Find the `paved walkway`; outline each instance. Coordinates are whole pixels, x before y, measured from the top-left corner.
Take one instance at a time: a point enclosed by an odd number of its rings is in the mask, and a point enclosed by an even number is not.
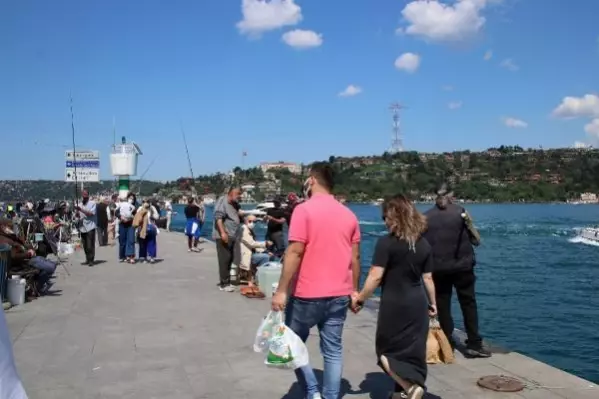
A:
[[[251,346],[256,328],[269,307],[269,301],[249,300],[238,294],[221,292],[216,289],[217,273],[214,244],[206,242],[204,253],[186,253],[184,237],[175,233],[162,233],[159,237],[159,255],[165,259],[161,263],[129,265],[116,263],[116,248],[99,248],[97,258],[107,261],[92,268],[79,265],[81,253],[75,256],[68,276],[61,269],[54,288],[61,292],[9,310],[7,318],[13,339],[18,369],[31,399],[109,399],[190,399],[197,398],[298,399],[302,397],[291,371],[267,370],[260,355],[253,353]],[[428,398],[539,398],[598,398],[599,390],[590,383],[515,353],[495,355],[491,360],[466,360],[460,357],[456,364],[430,367]],[[372,313],[366,311],[356,316],[350,316],[345,331],[345,368],[342,388],[346,398],[383,398],[391,387],[390,380],[375,366],[374,343],[375,320]],[[516,375],[526,380],[529,388],[518,394],[500,394],[484,391],[475,385],[479,377],[492,374]],[[318,353],[318,336],[313,336],[308,340],[314,368],[322,370],[322,360]]]

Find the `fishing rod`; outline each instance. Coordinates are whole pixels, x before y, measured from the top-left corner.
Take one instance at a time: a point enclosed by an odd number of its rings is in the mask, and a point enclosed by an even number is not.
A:
[[[187,143],[186,138],[185,132],[184,131],[182,121],[181,123],[181,130],[185,147],[187,158],[188,164],[193,182],[191,187],[192,195],[195,195],[195,179],[193,171]]]
[[[148,166],[140,176],[138,179],[138,184],[137,191],[140,192],[141,192],[141,187],[143,183],[143,179],[147,173],[153,165],[156,160],[158,156],[158,155],[154,157]]]
[[[75,197],[76,203],[80,202],[79,201],[79,191],[78,187],[77,168],[76,146],[75,133],[74,121],[73,102],[72,96],[71,94],[70,99],[71,124],[72,136],[73,160],[74,173],[75,190]]]

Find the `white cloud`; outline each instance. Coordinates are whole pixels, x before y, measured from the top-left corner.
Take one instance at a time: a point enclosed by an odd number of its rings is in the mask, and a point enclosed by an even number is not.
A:
[[[506,59],[504,59],[500,64],[501,67],[513,72],[517,71],[521,68],[510,58]]]
[[[568,96],[563,98],[561,104],[559,105],[553,110],[552,115],[559,118],[569,119],[578,117],[599,118],[599,96],[594,94],[587,94],[582,97],[578,97]]]
[[[594,139],[597,140],[599,139],[599,118],[595,119],[593,119],[590,123],[586,124],[584,128],[585,132]]]
[[[347,88],[342,91],[343,92],[338,93],[338,96],[343,97],[349,97],[354,96],[361,93],[362,92],[362,88],[358,86],[352,85],[350,84]]]
[[[526,128],[528,127],[528,123],[522,120],[516,118],[510,117],[503,117],[502,120],[505,126],[511,128]]]
[[[454,89],[455,88],[451,85],[444,85],[443,87],[442,85],[442,90],[447,91],[453,91]]]
[[[487,19],[481,14],[489,4],[501,2],[497,0],[458,0],[449,4],[436,0],[415,0],[408,3],[402,11],[402,15],[407,25],[404,29],[399,27],[398,32],[420,37],[426,40],[440,42],[459,42],[476,36],[483,28]]]
[[[287,32],[282,35],[282,40],[288,45],[297,49],[306,49],[311,48],[318,47],[322,45],[323,41],[322,35],[310,30],[304,30],[297,29]]]
[[[394,64],[397,69],[407,71],[405,72],[411,73],[415,72],[419,68],[421,61],[421,57],[416,54],[407,52],[401,55],[396,59]]]
[[[489,51],[486,51],[483,58],[485,61],[489,61],[493,56],[493,54],[492,50],[487,50]]]
[[[247,34],[251,36],[258,37],[263,33],[269,31],[279,29],[286,26],[292,26],[298,24],[303,18],[301,8],[296,4],[294,0],[271,0],[267,1],[261,0],[242,0],[242,12],[243,18],[236,26],[242,34]]]
[[[460,108],[463,106],[463,102],[459,101],[455,101],[453,102],[449,102],[448,104],[448,108],[451,110],[455,110]]]

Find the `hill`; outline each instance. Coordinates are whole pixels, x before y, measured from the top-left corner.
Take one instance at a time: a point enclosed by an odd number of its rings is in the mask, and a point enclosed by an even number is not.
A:
[[[333,166],[337,174],[335,193],[353,201],[369,201],[399,192],[409,193],[415,199],[430,200],[437,187],[443,182],[449,183],[459,198],[476,201],[510,202],[515,201],[563,201],[579,197],[582,192],[599,192],[599,150],[585,148],[581,149],[568,148],[554,149],[524,149],[518,146],[502,146],[478,152],[462,151],[439,153],[405,152],[394,154],[385,153],[379,156],[353,157],[342,157],[330,156],[328,160]],[[294,174],[285,169],[275,169],[264,173],[258,168],[244,169],[236,167],[231,175],[218,174],[198,177],[194,182],[189,178],[181,178],[164,186],[161,192],[168,195],[185,193],[193,184],[199,193],[219,193],[233,181],[254,185],[254,198],[259,201],[266,195],[280,192],[299,191],[310,165],[304,165],[302,174]]]
[[[456,196],[467,200],[503,202],[522,201],[562,201],[580,197],[582,192],[599,193],[599,150],[566,148],[558,149],[524,149],[518,146],[502,146],[478,152],[462,151],[439,153],[405,152],[394,154],[385,153],[379,156],[345,157],[330,156],[328,160],[335,169],[337,182],[335,193],[353,201],[370,201],[398,192],[408,193],[415,199],[429,200],[441,182],[448,182],[454,189]],[[192,187],[201,195],[220,193],[233,183],[244,184],[249,188],[246,199],[262,200],[265,196],[279,193],[300,192],[303,181],[310,165],[302,165],[302,172],[295,174],[284,168],[272,169],[265,172],[256,167],[247,169],[237,167],[229,174],[201,175],[194,180],[185,176],[165,184],[150,181],[132,182],[134,188],[143,196],[155,193],[176,199],[189,194]],[[74,191],[73,183],[40,180],[36,181],[0,181],[0,200],[54,198],[72,198]],[[85,186],[93,193],[110,193],[115,191],[115,181],[104,181]]]
[[[75,189],[74,183],[68,183],[63,181],[51,180],[0,180],[0,200],[5,201],[28,200],[38,200],[48,198],[55,200],[70,199],[74,197]],[[114,180],[95,183],[85,183],[85,187],[90,193],[95,194],[105,193],[110,194],[116,192],[116,185]],[[142,195],[150,195],[158,190],[162,187],[162,183],[147,181],[137,181],[133,180],[131,184],[136,191],[140,191]]]

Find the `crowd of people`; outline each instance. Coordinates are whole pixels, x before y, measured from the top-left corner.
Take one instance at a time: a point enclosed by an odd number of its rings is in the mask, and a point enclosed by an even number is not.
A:
[[[237,266],[243,270],[251,271],[273,258],[281,255],[283,266],[277,289],[272,298],[272,311],[285,311],[285,322],[303,341],[307,340],[311,327],[318,326],[324,363],[324,374],[322,391],[312,368],[308,365],[295,371],[307,399],[336,399],[339,395],[343,364],[342,334],[348,311],[359,313],[367,300],[380,286],[381,294],[375,343],[378,365],[395,381],[395,388],[389,397],[416,399],[424,397],[427,374],[426,348],[430,319],[437,318],[454,351],[456,346],[451,308],[452,291],[455,286],[464,317],[467,336],[465,354],[469,357],[488,357],[492,355],[484,345],[478,330],[478,317],[475,293],[475,259],[473,247],[480,243],[480,238],[468,213],[460,206],[452,202],[453,194],[445,188],[439,189],[435,206],[423,215],[406,196],[398,195],[387,199],[382,206],[382,218],[389,232],[376,242],[370,270],[364,282],[360,285],[360,226],[355,214],[332,196],[334,181],[332,167],[325,163],[314,164],[304,185],[304,201],[292,203],[285,210],[277,206],[266,216],[267,234],[265,241],[256,241],[253,231],[257,217],[240,212],[238,203],[241,191],[233,187],[215,205],[212,237],[215,241],[218,260],[220,290],[235,291],[231,283],[231,270]],[[288,245],[286,249],[282,226],[288,222]],[[248,291],[254,285],[250,275]]]
[[[430,319],[437,318],[454,351],[456,346],[451,308],[452,293],[455,287],[463,315],[467,338],[464,353],[469,357],[488,357],[492,355],[484,345],[478,329],[478,313],[475,292],[475,256],[473,247],[480,244],[480,237],[467,210],[452,201],[454,195],[445,186],[438,190],[436,204],[422,215],[405,195],[392,196],[383,203],[381,216],[388,233],[377,240],[368,274],[361,284],[360,227],[356,215],[332,195],[334,184],[333,170],[326,162],[313,165],[304,186],[303,201],[291,193],[283,204],[279,198],[263,217],[244,212],[240,206],[241,189],[235,186],[215,202],[212,231],[217,253],[220,291],[237,292],[232,280],[240,270],[249,284],[240,290],[243,294],[254,298],[260,290],[255,283],[255,274],[260,267],[273,260],[282,262],[281,276],[272,298],[272,311],[285,311],[285,322],[303,341],[307,340],[311,327],[318,326],[324,363],[324,375],[322,391],[312,368],[308,365],[294,371],[308,399],[336,399],[339,395],[343,363],[342,334],[348,311],[358,313],[379,287],[380,299],[375,345],[378,365],[396,382],[392,398],[420,399],[424,396],[427,376],[426,348]],[[121,262],[154,261],[157,255],[158,222],[161,218],[159,203],[145,199],[139,203],[133,192],[123,197],[100,198],[97,204],[84,190],[81,203],[72,207],[59,205],[52,219],[58,229],[68,217],[75,221],[88,266],[94,265],[96,236],[100,245],[108,245],[118,240],[118,255]],[[11,208],[7,212],[8,219],[0,220],[0,242],[12,245],[15,259],[32,260],[37,255],[15,231],[23,226],[12,222],[22,210]],[[200,198],[191,198],[185,210],[188,252],[197,252],[207,214]],[[41,291],[48,290],[54,269],[39,264]],[[263,241],[256,238],[255,227],[258,221],[266,222],[266,234]],[[165,226],[169,231],[173,213],[171,204],[165,204],[166,217]],[[35,212],[31,203],[24,206],[27,215]],[[288,225],[288,239],[284,235],[284,225]],[[139,248],[135,255],[136,240]]]

